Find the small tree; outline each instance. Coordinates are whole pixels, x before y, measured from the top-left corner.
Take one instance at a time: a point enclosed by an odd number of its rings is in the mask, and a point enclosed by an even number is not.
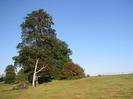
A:
[[[13,65],[9,65],[6,67],[5,74],[5,83],[13,83],[15,80],[16,74],[15,73],[15,69]]]

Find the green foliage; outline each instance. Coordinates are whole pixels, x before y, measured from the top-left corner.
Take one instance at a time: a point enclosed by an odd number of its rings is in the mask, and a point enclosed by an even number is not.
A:
[[[2,77],[0,77],[0,82],[4,81],[4,78]]]
[[[4,76],[2,75],[0,75],[0,82],[4,81]]]
[[[82,68],[77,64],[71,63],[67,63],[66,65],[62,70],[60,74],[60,78],[63,79],[74,79],[81,78],[85,77],[84,71],[83,68]]]
[[[6,72],[5,79],[5,83],[11,83],[15,82],[15,78],[16,76],[15,71],[15,67],[13,65],[9,65],[6,67],[5,74]]]
[[[20,67],[22,68],[24,73],[26,73],[30,82],[32,81],[32,77],[36,60],[37,59],[39,58],[38,70],[44,65],[48,64],[47,68],[43,70],[39,74],[39,81],[43,81],[44,78],[46,81],[50,79],[58,79],[59,77],[59,71],[64,67],[64,63],[69,62],[71,62],[71,60],[69,56],[71,55],[71,50],[69,49],[67,44],[63,41],[59,40],[56,36],[55,30],[52,27],[54,24],[52,20],[52,17],[45,11],[41,10],[34,11],[31,13],[26,16],[28,17],[25,17],[25,21],[21,24],[22,33],[21,38],[22,38],[22,42],[18,44],[17,49],[18,47],[19,53],[19,55],[12,58],[15,60],[15,65],[16,67]]]
[[[27,82],[28,78],[27,74],[23,72],[25,71],[22,69],[21,68],[17,74],[16,79],[16,80],[18,83],[23,82]]]

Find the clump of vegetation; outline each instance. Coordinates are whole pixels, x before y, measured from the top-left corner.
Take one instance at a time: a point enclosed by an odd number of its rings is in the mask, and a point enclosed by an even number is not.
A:
[[[101,77],[103,76],[99,74],[99,75],[96,76]]]
[[[71,63],[66,63],[64,68],[62,70],[60,75],[61,79],[75,79],[85,77],[85,74],[83,68],[77,64]]]
[[[90,77],[89,73],[88,75],[87,73],[86,77]]]
[[[3,82],[4,80],[4,75],[0,75],[0,82]]]
[[[16,76],[16,83],[25,82],[27,82],[28,81],[27,74],[23,72],[25,71],[22,69],[20,69]]]
[[[5,83],[9,83],[7,84],[11,83],[14,83],[16,78],[15,67],[13,65],[9,65],[6,67],[5,74]]]

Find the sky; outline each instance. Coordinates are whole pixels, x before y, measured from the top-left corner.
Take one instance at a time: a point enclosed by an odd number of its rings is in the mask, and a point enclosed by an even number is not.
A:
[[[24,17],[29,13],[30,13],[34,10],[43,9],[47,11],[53,18],[54,23],[55,23],[54,27],[57,33],[57,37],[64,41],[68,44],[70,49],[71,49],[73,54],[71,56],[72,60],[76,63],[80,65],[85,69],[85,73],[90,75],[107,74],[133,73],[133,0],[0,0],[0,74],[3,74],[6,66],[13,63],[12,56],[18,55],[16,47],[19,42],[21,42],[21,31],[20,24],[24,21]]]

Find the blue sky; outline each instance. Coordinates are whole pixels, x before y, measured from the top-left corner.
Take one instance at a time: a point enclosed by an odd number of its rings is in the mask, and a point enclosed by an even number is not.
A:
[[[71,56],[74,62],[80,64],[84,68],[86,73],[91,75],[102,74],[128,73],[133,72],[133,11],[133,0],[21,0],[23,1],[17,0],[0,0],[0,45],[1,46],[0,51],[0,75],[4,72],[5,67],[9,64],[13,64],[12,56],[17,55],[17,51],[16,46],[21,40],[20,38],[21,32],[20,24],[24,21],[24,17],[33,10],[44,9],[52,16],[55,24],[54,28],[56,29],[57,37],[67,42],[73,53]]]

